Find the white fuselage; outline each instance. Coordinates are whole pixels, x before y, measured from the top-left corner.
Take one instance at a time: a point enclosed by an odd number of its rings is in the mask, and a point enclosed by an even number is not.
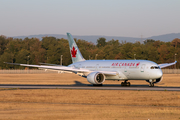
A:
[[[145,60],[84,60],[86,61],[77,62],[70,65],[68,66],[74,67],[80,69],[87,69],[93,71],[113,71],[118,73],[117,75],[113,76],[106,76],[105,80],[144,80],[157,79],[162,77],[162,72],[161,70],[156,63],[151,61]]]

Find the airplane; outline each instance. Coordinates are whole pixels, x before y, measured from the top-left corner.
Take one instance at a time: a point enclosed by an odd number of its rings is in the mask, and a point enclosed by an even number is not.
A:
[[[52,65],[54,66],[40,65],[31,65],[27,64],[11,63],[6,63],[8,64],[19,65],[21,66],[34,67],[46,69],[61,71],[67,71],[72,72],[88,79],[86,80],[94,86],[102,86],[102,85],[105,81],[106,80],[114,80],[123,81],[122,83],[121,81],[121,86],[128,86],[132,85],[127,81],[130,80],[144,80],[148,82],[150,87],[154,87],[154,84],[157,83],[161,82],[163,79],[163,74],[161,68],[167,67],[176,64],[177,61],[176,61],[172,63],[167,63],[159,64],[159,65],[152,61],[146,60],[85,60],[82,55],[71,34],[67,33],[72,61],[72,64],[71,64],[67,66],[58,66]]]

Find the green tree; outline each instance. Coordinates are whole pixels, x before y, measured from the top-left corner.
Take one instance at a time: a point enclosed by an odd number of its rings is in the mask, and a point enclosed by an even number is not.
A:
[[[0,38],[0,54],[1,56],[4,52],[6,48],[9,41],[13,39],[11,38],[6,38],[6,37],[1,35]]]
[[[4,62],[14,63],[14,54],[12,53],[4,52],[4,54],[0,56],[0,63],[1,69],[10,69],[14,68],[14,65],[4,64]]]
[[[97,47],[104,47],[106,44],[106,38],[102,37],[98,39],[97,40]]]
[[[152,39],[148,39],[144,41],[144,44],[152,44],[156,41]]]
[[[173,40],[172,39],[171,45],[175,47],[175,48],[180,47],[180,39],[176,38]]]

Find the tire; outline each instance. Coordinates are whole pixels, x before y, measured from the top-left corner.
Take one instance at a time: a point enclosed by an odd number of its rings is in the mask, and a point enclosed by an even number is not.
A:
[[[154,87],[154,83],[150,83],[149,87]]]
[[[127,86],[130,86],[131,85],[130,82],[127,82]]]
[[[121,82],[121,86],[125,86],[125,83],[123,82]]]

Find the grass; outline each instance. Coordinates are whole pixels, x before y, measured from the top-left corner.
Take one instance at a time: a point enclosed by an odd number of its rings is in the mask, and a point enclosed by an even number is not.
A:
[[[172,91],[137,91],[103,90],[83,90],[61,89],[32,89],[28,90],[24,89],[6,89],[2,88],[0,91],[0,120],[18,119],[21,120],[33,120],[46,119],[44,120],[53,119],[71,119],[76,120],[82,119],[97,120],[101,119],[106,120],[112,119],[113,120],[117,119],[118,120],[124,119],[129,120],[144,120],[150,119],[157,120],[161,119],[166,120],[180,119],[180,92]],[[0,84],[73,84],[78,83],[75,81],[81,82],[77,84],[90,84],[83,78],[70,74],[5,74],[1,74],[0,79]],[[167,85],[168,86],[180,86],[179,81],[179,75],[164,75],[164,79],[161,84],[156,84],[159,86]],[[132,81],[132,84],[141,85],[148,85],[148,83],[141,81]],[[120,84],[120,82],[114,82],[106,81],[105,84]]]
[[[180,114],[180,92],[158,91],[122,91],[124,92],[113,90],[78,90],[55,89],[25,90],[10,90],[6,89],[8,90],[1,91],[0,98],[0,119],[6,120],[7,119],[12,119],[18,117],[18,119],[79,119],[113,119],[120,119],[124,118],[129,119],[149,119],[147,118],[154,119],[159,119],[159,118],[167,120],[170,119],[178,119]]]

